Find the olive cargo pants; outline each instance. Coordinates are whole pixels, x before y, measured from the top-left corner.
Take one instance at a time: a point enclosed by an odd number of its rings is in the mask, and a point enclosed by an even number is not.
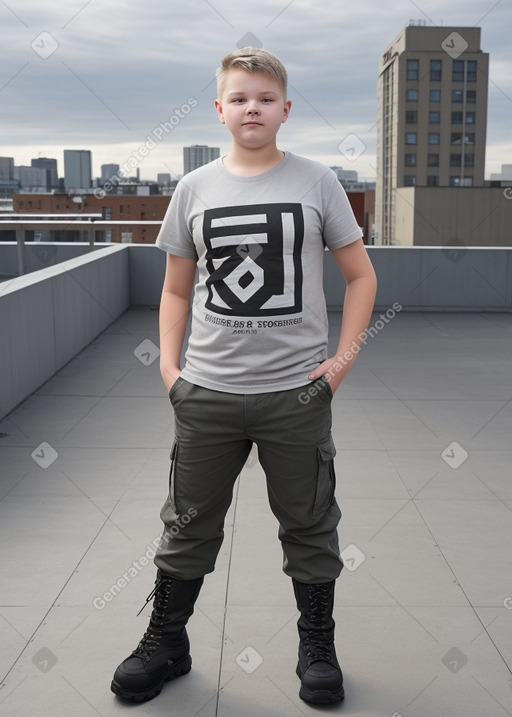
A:
[[[321,380],[296,389],[267,393],[241,395],[211,390],[195,385],[179,377],[168,393],[175,413],[175,440],[172,448],[168,496],[161,511],[164,530],[154,561],[157,567],[179,579],[191,580],[212,572],[224,537],[224,519],[232,500],[234,484],[244,465],[254,442],[258,448],[259,461],[265,473],[270,506],[279,523],[279,535],[284,555],[283,571],[303,583],[323,583],[337,578],[343,566],[339,552],[337,529],[341,514],[335,498],[334,446],[331,434],[331,389],[327,382]]]

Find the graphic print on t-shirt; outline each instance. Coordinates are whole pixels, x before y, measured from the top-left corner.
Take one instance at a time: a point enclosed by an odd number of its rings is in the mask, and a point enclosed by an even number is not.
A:
[[[215,208],[204,211],[203,236],[206,248],[206,266],[210,276],[206,281],[208,295],[205,305],[210,311],[229,316],[271,316],[297,313],[302,311],[302,289],[303,277],[301,255],[304,237],[304,219],[301,203],[276,203]]]

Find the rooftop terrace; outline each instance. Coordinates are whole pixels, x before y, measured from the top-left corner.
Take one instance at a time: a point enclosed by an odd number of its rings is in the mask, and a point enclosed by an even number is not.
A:
[[[138,714],[189,717],[293,717],[325,712],[363,717],[498,717],[512,714],[512,589],[509,546],[512,533],[511,427],[512,423],[512,316],[510,312],[510,253],[466,253],[458,260],[440,253],[385,249],[370,253],[381,278],[379,307],[370,324],[375,330],[333,402],[338,501],[344,513],[339,532],[346,567],[338,581],[335,612],[338,654],[345,674],[347,698],[340,706],[313,709],[298,698],[296,618],[291,581],[282,573],[277,524],[268,507],[264,479],[255,448],[237,483],[216,571],[207,577],[189,628],[194,665],[191,674],[167,685],[157,699],[134,708],[119,702],[108,689],[114,668],[135,646],[147,624],[149,609],[135,617],[153,586],[154,566],[139,562],[160,533],[159,511],[167,489],[169,453],[174,417],[158,373],[157,303],[161,280],[160,254],[151,247],[107,247],[5,284],[0,303],[1,352],[2,390],[0,513],[2,594],[0,609],[1,671],[0,716],[37,717]],[[325,267],[332,342],[341,322],[330,266]],[[138,573],[121,589],[111,589],[135,562]],[[378,316],[396,301],[405,307],[385,323]],[[29,370],[15,363],[23,353]]]

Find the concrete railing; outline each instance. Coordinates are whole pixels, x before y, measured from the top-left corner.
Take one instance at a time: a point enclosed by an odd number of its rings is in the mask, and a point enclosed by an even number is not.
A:
[[[0,284],[0,417],[5,415],[52,376],[130,306],[155,306],[159,303],[165,267],[165,254],[152,245],[108,244],[92,252]],[[379,281],[376,310],[386,309],[398,302],[406,311],[497,311],[508,312],[512,310],[512,248],[367,247]],[[335,311],[343,305],[344,282],[331,255],[326,253],[324,272],[324,290],[328,307]],[[44,250],[52,245],[38,244],[37,261],[47,256],[53,261],[56,257],[54,250]],[[0,245],[0,265],[6,245]],[[56,245],[57,255],[65,249]],[[27,252],[37,245],[26,245]]]
[[[0,284],[0,401],[0,417],[5,415],[52,376],[126,310],[129,306],[129,257],[124,245],[109,247]]]
[[[23,272],[19,272],[20,264],[20,246],[15,242],[5,242],[0,244],[0,280],[16,278],[21,274],[25,275],[55,265],[97,250],[101,247],[117,246],[109,243],[97,243],[92,245],[80,242],[37,242],[27,243],[22,246],[23,256],[22,262]]]
[[[376,308],[386,308],[398,301],[407,310],[450,311],[473,310],[512,311],[512,248],[440,247],[386,247],[376,246],[367,248],[378,278]],[[344,283],[330,253],[326,258],[324,273],[324,288],[327,304],[331,308],[341,307],[344,291]]]

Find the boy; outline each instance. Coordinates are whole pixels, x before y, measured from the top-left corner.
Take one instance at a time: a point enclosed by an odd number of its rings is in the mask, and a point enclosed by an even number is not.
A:
[[[150,625],[135,651],[117,668],[111,689],[122,698],[140,701],[156,697],[165,682],[190,671],[191,663],[186,628],[205,575],[213,570],[223,537],[224,518],[231,502],[233,486],[255,441],[266,478],[271,509],[277,518],[284,556],[283,571],[291,577],[298,609],[300,698],[312,702],[336,702],[344,698],[343,679],[334,648],[334,583],[342,568],[337,533],[341,513],[335,500],[334,447],[331,435],[331,399],[355,359],[354,343],[358,345],[371,316],[377,282],[346,196],[334,173],[323,165],[277,149],[276,134],[289,115],[291,104],[286,95],[286,70],[276,57],[263,49],[245,48],[226,56],[217,72],[218,96],[215,105],[220,122],[226,125],[233,139],[229,154],[189,174],[178,183],[156,243],[168,253],[160,311],[161,373],[175,413],[175,439],[171,454],[169,494],[160,514],[166,528],[154,561],[158,570]],[[322,286],[323,246],[328,245],[347,283],[341,334],[335,357],[327,358],[327,316]],[[192,327],[183,371],[180,362],[196,268],[198,272],[192,311]]]

